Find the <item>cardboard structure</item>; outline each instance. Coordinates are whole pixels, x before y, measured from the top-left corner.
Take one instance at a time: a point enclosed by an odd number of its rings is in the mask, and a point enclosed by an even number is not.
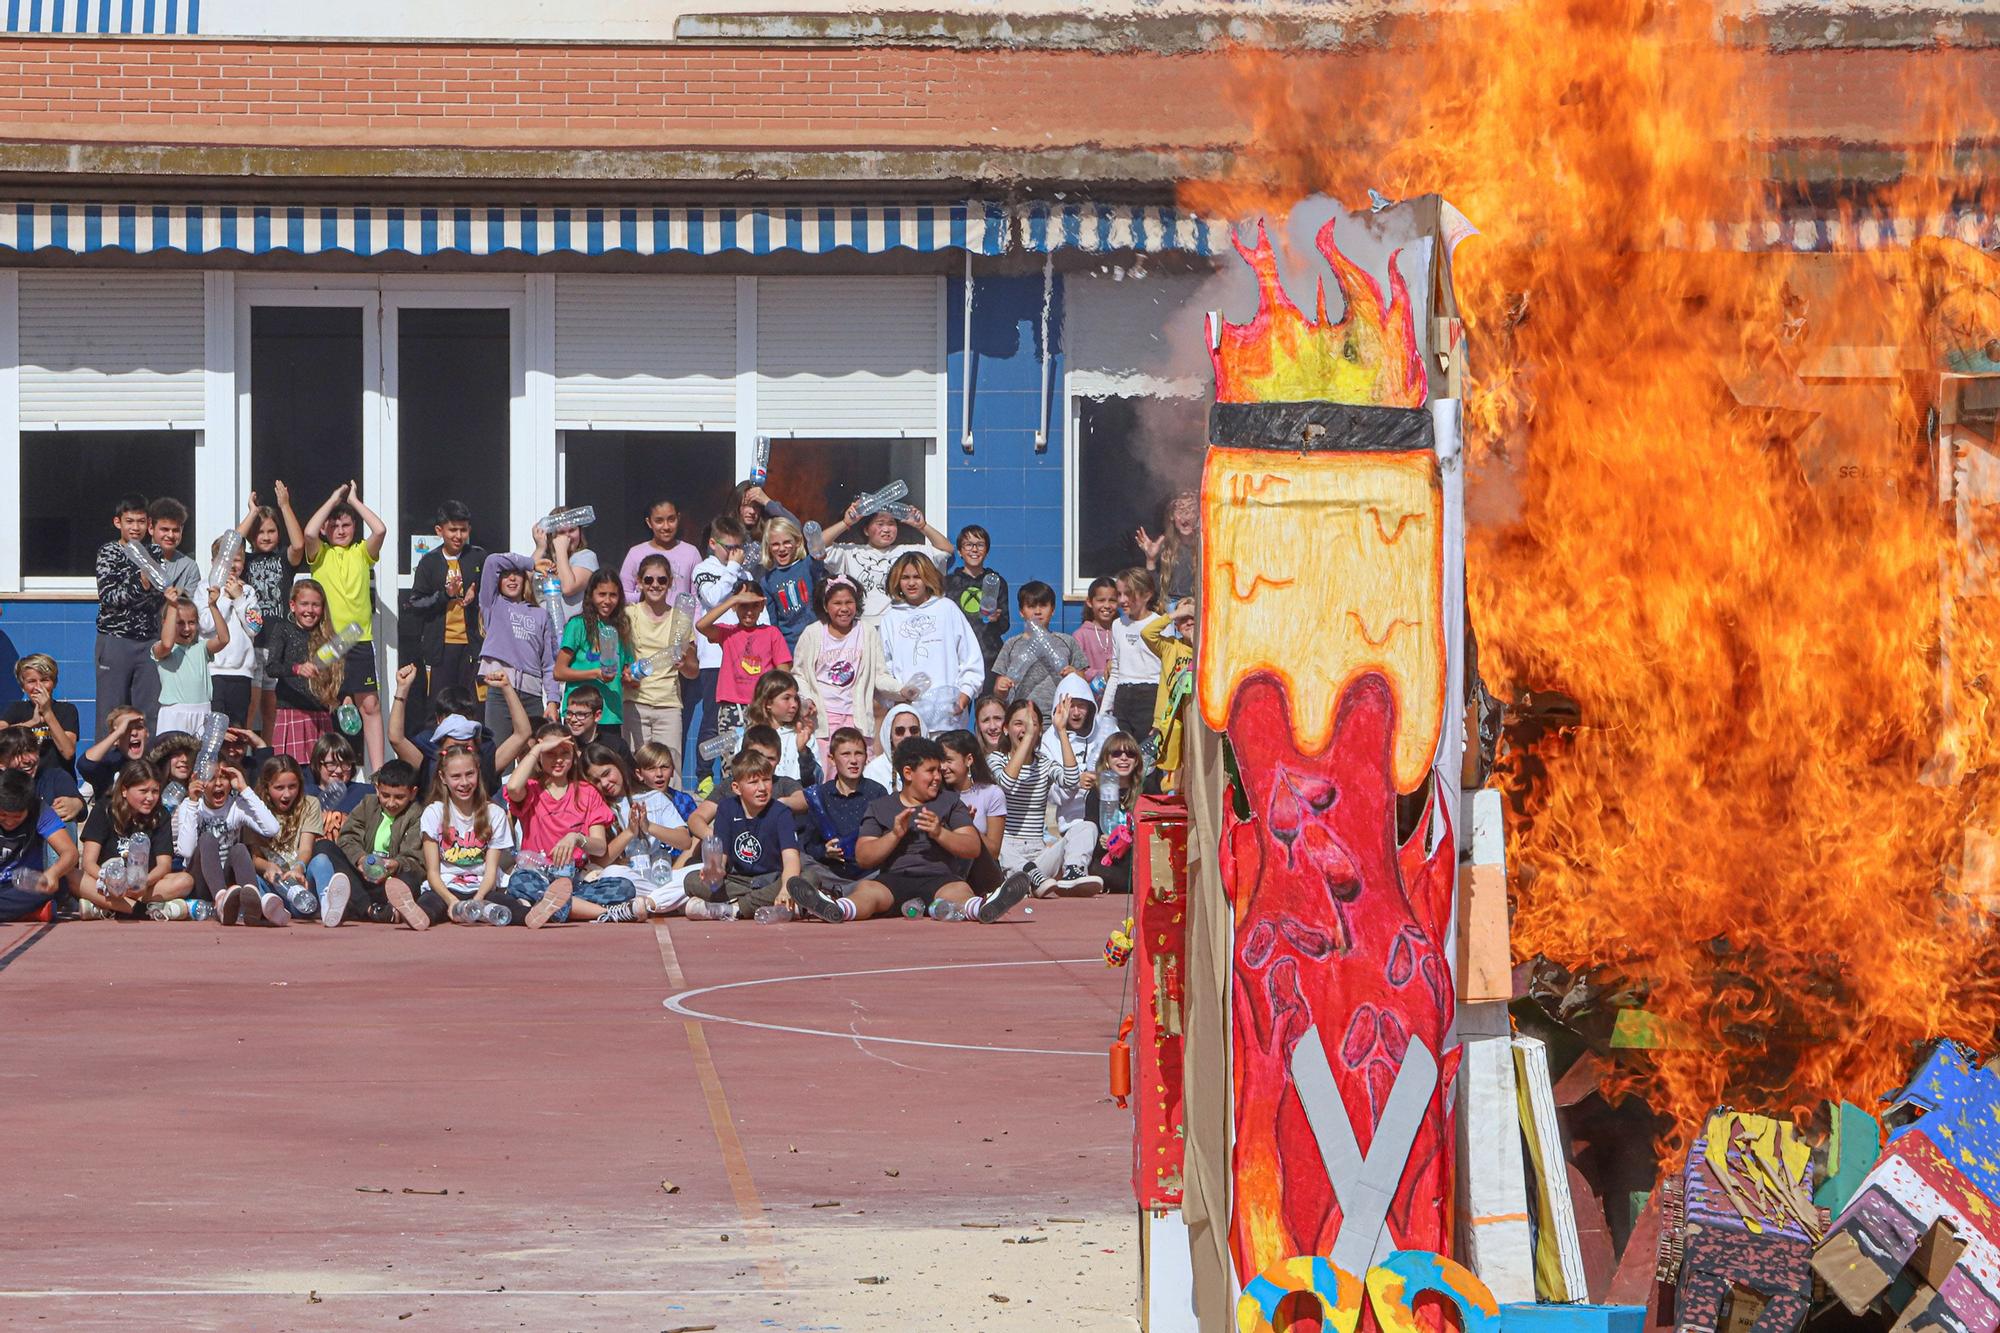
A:
[[[1677,1333],[1704,1333],[1735,1326],[1727,1319],[1744,1292],[1763,1305],[1749,1326],[1753,1333],[1790,1333],[1803,1321],[1812,1292],[1811,1258],[1820,1233],[1819,1216],[1810,1196],[1810,1148],[1789,1122],[1724,1110],[1713,1112],[1688,1155],[1679,1190],[1681,1236],[1678,1269],[1672,1276],[1679,1286]]]

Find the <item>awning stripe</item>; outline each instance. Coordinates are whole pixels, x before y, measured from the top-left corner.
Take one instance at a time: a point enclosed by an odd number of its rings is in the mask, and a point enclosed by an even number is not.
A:
[[[832,207],[538,208],[383,206],[168,205],[25,203],[0,206],[0,250],[89,253],[101,250],[318,254],[343,251],[358,255],[464,253],[693,254],[864,251],[969,249],[984,256],[1005,253],[1010,227],[1004,204],[974,201],[960,204]]]

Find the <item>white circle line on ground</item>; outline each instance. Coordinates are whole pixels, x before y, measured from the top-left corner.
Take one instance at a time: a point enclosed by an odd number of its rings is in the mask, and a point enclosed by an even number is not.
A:
[[[778,1032],[832,1038],[838,1040],[993,1053],[1009,1053],[1104,1059],[1103,1051],[1078,1051],[923,1040],[780,1024],[716,1014],[692,1008],[688,1002],[709,993],[805,981],[950,970],[966,970],[1078,964],[1102,961],[1099,957],[907,966],[750,979],[682,991],[663,1000],[664,1008],[688,1018]]]

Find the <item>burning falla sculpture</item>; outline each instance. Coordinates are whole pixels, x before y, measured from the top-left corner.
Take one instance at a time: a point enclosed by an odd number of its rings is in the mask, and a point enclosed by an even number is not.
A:
[[[1430,198],[1370,218],[1331,216],[1312,238],[1338,289],[1340,317],[1329,319],[1324,279],[1310,318],[1286,295],[1264,226],[1236,248],[1256,279],[1258,310],[1247,324],[1209,317],[1216,386],[1203,486],[1203,569],[1197,695],[1204,722],[1229,736],[1240,777],[1238,804],[1223,815],[1222,867],[1234,914],[1231,1024],[1234,1108],[1232,1251],[1240,1282],[1298,1255],[1327,1255],[1356,1278],[1395,1248],[1449,1252],[1453,983],[1450,965],[1458,750],[1453,704],[1463,586],[1454,528],[1457,413],[1439,406],[1404,262],[1421,271],[1430,312],[1448,302],[1449,206]],[[1389,252],[1382,282],[1341,248],[1350,233]]]

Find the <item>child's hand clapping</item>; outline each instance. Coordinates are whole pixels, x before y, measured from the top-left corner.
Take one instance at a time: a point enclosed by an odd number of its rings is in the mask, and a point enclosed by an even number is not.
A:
[[[414,684],[418,671],[416,664],[404,664],[398,668],[396,675],[396,682],[400,693],[408,690]]]

